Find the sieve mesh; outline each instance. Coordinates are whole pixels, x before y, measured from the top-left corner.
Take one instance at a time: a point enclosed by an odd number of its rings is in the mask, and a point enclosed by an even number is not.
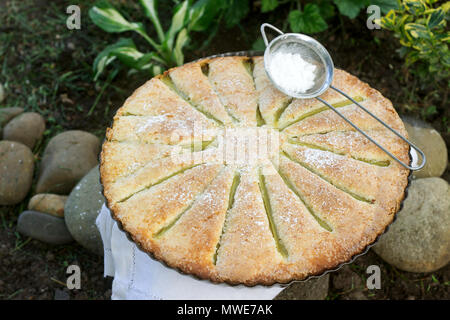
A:
[[[327,52],[325,58],[321,48],[296,34],[285,34],[273,40],[265,53],[266,70],[274,85],[281,91],[291,96],[299,98],[308,98],[317,96],[322,93],[330,86],[333,74],[333,65],[331,58],[327,61],[326,56],[330,57]],[[303,60],[316,66],[314,84],[312,87],[304,92],[295,92],[281,86],[275,82],[270,72],[270,68],[276,68],[276,66],[271,65],[273,56],[278,53],[284,53],[299,54]],[[331,63],[331,75],[330,72],[330,61]]]

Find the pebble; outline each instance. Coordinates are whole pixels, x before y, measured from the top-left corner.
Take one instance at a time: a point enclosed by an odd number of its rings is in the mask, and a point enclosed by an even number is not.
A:
[[[66,244],[72,242],[73,239],[66,226],[64,219],[59,217],[35,211],[24,211],[19,216],[17,226],[18,232],[22,234],[46,243],[57,245]]]
[[[12,107],[10,108],[0,108],[0,138],[2,138],[3,127],[12,119],[25,111],[24,110],[23,108],[16,107]]]
[[[99,167],[96,166],[80,181],[70,194],[65,206],[65,218],[66,224],[74,239],[79,243],[93,252],[102,255],[103,253],[103,243],[95,222],[103,204],[105,203],[105,199],[102,193],[102,188],[100,184],[99,171]]]
[[[402,270],[412,272],[432,272],[445,266],[450,260],[450,191],[449,184],[441,178],[433,177],[413,180],[410,187],[402,210],[397,214],[397,218],[386,233],[382,236],[373,249],[384,261]]]
[[[403,116],[402,119],[408,132],[409,140],[422,150],[425,154],[427,161],[424,167],[420,170],[413,172],[413,176],[417,178],[434,177],[439,177],[443,174],[447,167],[448,159],[448,154],[446,145],[444,140],[437,130],[436,130],[429,124],[423,121],[406,116]]]
[[[27,112],[17,116],[7,123],[3,130],[3,139],[7,140],[20,142],[26,145],[31,149],[33,149],[37,142],[42,139],[45,129],[45,121],[43,117],[39,114],[34,112]]]
[[[295,282],[291,284],[285,289],[276,296],[274,300],[323,300],[327,297],[328,293],[329,285],[329,273],[318,278],[313,278],[306,281],[300,282]]]
[[[63,217],[64,215],[64,206],[68,196],[64,196],[53,194],[38,194],[33,196],[30,200],[28,204],[28,210],[38,211],[54,215],[54,216]]]
[[[29,192],[32,182],[34,166],[34,158],[33,154],[29,148],[21,143],[9,141],[0,141],[0,205],[13,205],[22,201]]]
[[[78,181],[94,167],[98,164],[98,156],[100,149],[100,140],[95,136],[87,132],[75,130],[76,131],[67,131],[57,135],[50,140],[44,152],[41,164],[39,178],[36,190],[37,193],[46,193],[69,194]]]

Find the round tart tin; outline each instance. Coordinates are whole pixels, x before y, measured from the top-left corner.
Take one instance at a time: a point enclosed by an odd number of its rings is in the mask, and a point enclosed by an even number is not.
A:
[[[403,199],[400,203],[399,208],[394,217],[391,223],[387,225],[383,233],[377,236],[375,240],[364,248],[360,253],[354,255],[347,261],[340,264],[334,268],[327,269],[320,273],[312,275],[300,280],[296,280],[294,279],[285,283],[275,283],[271,285],[259,284],[250,286],[245,284],[231,284],[227,282],[220,282],[225,283],[231,286],[236,286],[257,287],[255,286],[271,287],[276,286],[284,288],[295,282],[304,282],[315,278],[319,278],[327,274],[337,271],[346,265],[353,263],[357,258],[366,254],[372,246],[373,246],[379,241],[380,237],[388,231],[389,227],[396,220],[397,214],[403,209],[404,202],[407,197],[412,178],[412,172],[410,169],[408,177],[408,181],[403,194]],[[152,259],[161,263],[166,267],[176,271],[183,275],[192,277],[194,279],[204,281],[214,281],[200,278],[193,274],[186,273],[179,269],[169,266],[163,261],[158,259],[151,253],[143,249],[140,244],[134,241],[130,233],[124,229],[122,223],[114,215],[106,200],[105,205],[109,210],[112,218],[117,224],[120,230],[125,233],[129,241],[133,242],[140,250],[148,255]],[[262,51],[240,51],[236,52],[231,52],[213,55],[191,61],[193,62],[200,61],[200,60],[221,57],[240,56],[256,57],[254,56],[263,56],[264,52]],[[413,159],[417,159],[417,154],[415,157],[411,154],[415,151],[409,147],[409,164],[412,165]],[[104,187],[100,178],[100,182],[102,190],[102,194],[104,195]],[[111,128],[112,126],[113,120],[111,120]],[[100,154],[99,159],[101,164]],[[104,142],[107,141],[105,137]]]

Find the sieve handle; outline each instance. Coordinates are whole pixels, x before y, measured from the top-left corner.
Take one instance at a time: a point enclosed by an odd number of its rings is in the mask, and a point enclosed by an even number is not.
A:
[[[344,96],[380,123],[408,144],[408,145],[414,149],[421,155],[422,161],[419,165],[413,167],[406,164],[399,159],[374,140],[347,118],[333,106],[321,98],[316,96],[316,99],[323,103],[331,109],[336,113],[344,120],[354,128],[382,150],[392,158],[404,167],[410,170],[414,171],[423,168],[426,162],[426,157],[424,153],[416,146],[391,127],[360,104],[348,95],[339,89],[338,89],[333,86],[329,86],[331,88]]]
[[[280,35],[285,34],[282,31],[272,25],[268,23],[263,23],[260,28],[263,39],[264,42],[266,47],[267,47],[269,43],[267,37],[266,32],[265,34],[265,29],[266,27],[270,28],[275,31],[279,33]]]

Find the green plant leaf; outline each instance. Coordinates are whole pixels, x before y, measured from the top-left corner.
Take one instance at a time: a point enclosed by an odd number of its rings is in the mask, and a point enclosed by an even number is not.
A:
[[[436,106],[432,105],[423,109],[422,114],[424,118],[428,118],[438,113]]]
[[[440,8],[433,10],[431,14],[428,16],[427,20],[427,24],[428,28],[432,29],[441,25],[444,25],[445,23],[445,16],[444,11]]]
[[[353,19],[357,17],[361,9],[365,7],[366,1],[356,0],[334,0],[335,5],[337,6],[340,13],[350,18],[351,19]]]
[[[174,13],[172,17],[172,21],[169,29],[165,37],[165,42],[167,45],[167,49],[172,50],[176,35],[185,25],[186,24],[187,16],[189,1],[185,0],[180,5],[176,7]]]
[[[274,10],[279,5],[278,0],[262,0],[261,7],[261,11],[264,12],[268,12]]]
[[[441,57],[441,61],[443,65],[447,68],[446,72],[449,73],[450,63],[450,51],[448,51]]]
[[[252,46],[252,50],[259,51],[264,51],[266,47],[263,39],[261,38],[263,37],[259,37],[253,42]]]
[[[147,17],[151,20],[156,30],[158,37],[161,42],[164,41],[164,33],[161,26],[158,16],[156,6],[156,1],[154,0],[139,0],[141,5],[144,9],[144,12]]]
[[[94,61],[93,66],[94,76],[94,80],[96,81],[101,73],[103,72],[107,65],[108,65],[113,62],[116,58],[116,56],[110,54],[114,49],[126,46],[134,45],[133,41],[130,39],[120,38],[116,43],[108,46],[98,54]]]
[[[425,2],[421,0],[403,0],[402,3],[406,10],[410,13],[414,15],[419,15],[425,12],[426,9],[427,11],[427,6]]]
[[[391,10],[397,10],[399,9],[398,2],[397,0],[369,0],[368,5],[376,5],[380,7],[381,13],[386,14]]]
[[[199,0],[194,4],[190,10],[189,15],[189,24],[188,29],[195,31],[203,31],[207,30],[225,7],[227,2],[220,0]],[[202,11],[203,13],[197,18],[195,18],[195,11]]]
[[[137,31],[145,33],[145,29],[141,23],[136,23],[127,21],[109,2],[103,0],[96,3],[89,11],[89,15],[91,19],[96,25],[102,29],[107,32],[114,33],[118,33],[128,31]]]
[[[421,24],[415,23],[406,23],[404,27],[405,31],[408,36],[410,36],[410,39],[414,38],[417,39],[421,38],[426,39],[431,39],[429,29],[428,31],[427,27]]]
[[[197,26],[197,25],[204,15],[206,11],[208,4],[209,1],[210,3],[210,0],[199,0],[201,1],[197,1],[192,7],[191,6],[188,12],[188,22],[189,20],[188,26],[188,30],[191,30],[197,27],[202,27],[199,25]]]
[[[164,60],[161,59],[156,53],[152,52],[142,55],[137,61],[134,68],[141,71],[149,69],[155,65],[154,62],[158,62],[161,66],[165,64]]]
[[[317,4],[319,8],[320,12],[320,14],[325,20],[335,16],[335,8],[331,1],[325,0],[326,1],[321,1],[318,3]]]
[[[395,28],[396,24],[397,18],[395,10],[391,10],[385,15],[387,16],[382,17],[378,23],[378,19],[375,20],[375,23],[377,23],[383,27],[384,28],[389,30],[393,30]]]
[[[175,45],[174,52],[175,62],[176,60],[177,65],[182,65],[184,61],[184,55],[182,50],[189,40],[189,38],[188,33],[186,28],[183,28],[178,34]]]
[[[225,23],[227,28],[230,28],[239,23],[248,13],[250,9],[249,0],[228,0],[228,5],[226,9],[225,16]]]
[[[99,76],[110,63],[117,59],[129,68],[140,70],[148,69],[151,61],[156,61],[160,63],[164,63],[164,61],[158,57],[156,53],[151,53],[143,54],[142,52],[138,51],[132,39],[126,38],[121,38],[115,43],[108,46],[102,51],[98,55],[94,61],[93,66],[94,74],[94,80],[97,80]]]
[[[289,13],[288,19],[290,27],[293,32],[299,32],[306,33],[310,34],[320,32],[326,30],[328,26],[327,24],[320,14],[319,7],[315,4],[306,4],[303,11],[294,10]]]
[[[155,76],[162,73],[164,70],[165,69],[158,65],[152,65],[150,69],[153,76]]]

